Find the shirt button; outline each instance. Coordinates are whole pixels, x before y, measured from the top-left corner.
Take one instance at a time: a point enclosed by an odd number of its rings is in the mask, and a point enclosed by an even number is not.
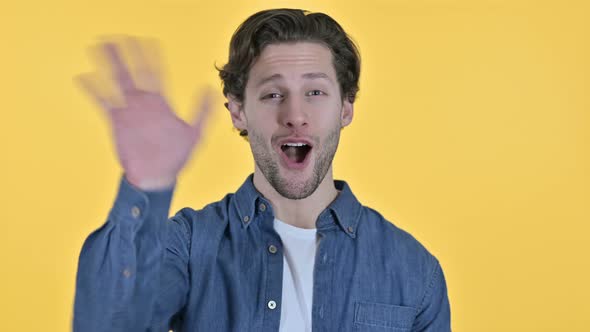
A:
[[[269,309],[274,310],[276,307],[276,302],[272,300],[270,301],[269,301],[267,305]]]
[[[244,222],[247,223],[251,220],[250,219],[249,216],[245,216],[243,219]]]
[[[353,232],[354,234],[354,230],[352,226],[348,226],[347,231],[352,234]]]
[[[263,203],[262,202],[259,206],[260,211],[264,212],[266,209],[266,205]]]
[[[125,278],[129,278],[131,276],[131,272],[129,268],[126,268],[125,270],[124,268],[123,275]]]
[[[141,212],[139,208],[140,207],[134,206],[133,206],[131,210],[131,213],[134,218],[138,218],[140,216]]]
[[[268,250],[271,254],[275,254],[277,252],[277,248],[276,246],[271,244],[268,248]]]

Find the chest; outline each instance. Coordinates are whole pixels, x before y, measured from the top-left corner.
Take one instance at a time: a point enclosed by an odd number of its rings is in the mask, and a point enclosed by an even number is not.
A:
[[[187,305],[179,319],[183,331],[279,331],[283,300],[285,247],[277,232],[269,231],[257,233],[253,232],[240,239],[224,236],[218,241],[202,241],[201,246],[192,250],[190,269],[190,288]],[[318,242],[311,262],[312,284],[311,319],[313,331],[410,331],[419,299],[419,295],[403,267],[385,252],[369,245],[365,241],[351,238],[339,231],[318,232]],[[289,255],[294,249],[288,247]]]

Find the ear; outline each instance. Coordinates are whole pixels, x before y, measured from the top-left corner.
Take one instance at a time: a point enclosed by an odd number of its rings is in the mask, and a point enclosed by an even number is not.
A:
[[[343,128],[349,125],[352,121],[354,113],[354,110],[353,103],[345,99],[343,102],[341,116],[341,128]]]
[[[226,107],[229,111],[234,127],[241,131],[247,129],[247,121],[244,110],[242,102],[238,101],[235,96],[231,95],[232,94],[227,94],[228,101]]]

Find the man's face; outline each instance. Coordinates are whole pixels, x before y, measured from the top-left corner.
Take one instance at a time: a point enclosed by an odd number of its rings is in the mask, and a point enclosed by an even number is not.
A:
[[[330,168],[338,145],[341,128],[349,124],[352,119],[352,103],[342,100],[330,50],[320,43],[301,42],[286,44],[273,44],[266,47],[251,68],[245,92],[245,98],[241,108],[232,106],[240,112],[231,111],[235,126],[241,129],[247,129],[250,145],[257,167],[278,193],[289,199],[300,199],[308,197],[316,190]]]

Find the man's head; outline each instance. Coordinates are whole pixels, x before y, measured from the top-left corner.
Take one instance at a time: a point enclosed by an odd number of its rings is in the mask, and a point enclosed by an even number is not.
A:
[[[228,105],[234,125],[242,134],[248,136],[257,168],[281,196],[293,199],[301,199],[309,196],[315,191],[330,168],[338,145],[340,130],[352,121],[353,105],[357,93],[360,68],[359,54],[354,44],[337,22],[325,14],[289,9],[266,10],[255,14],[243,23],[234,34],[230,44],[229,61],[219,72],[224,84],[224,94],[228,99]]]

